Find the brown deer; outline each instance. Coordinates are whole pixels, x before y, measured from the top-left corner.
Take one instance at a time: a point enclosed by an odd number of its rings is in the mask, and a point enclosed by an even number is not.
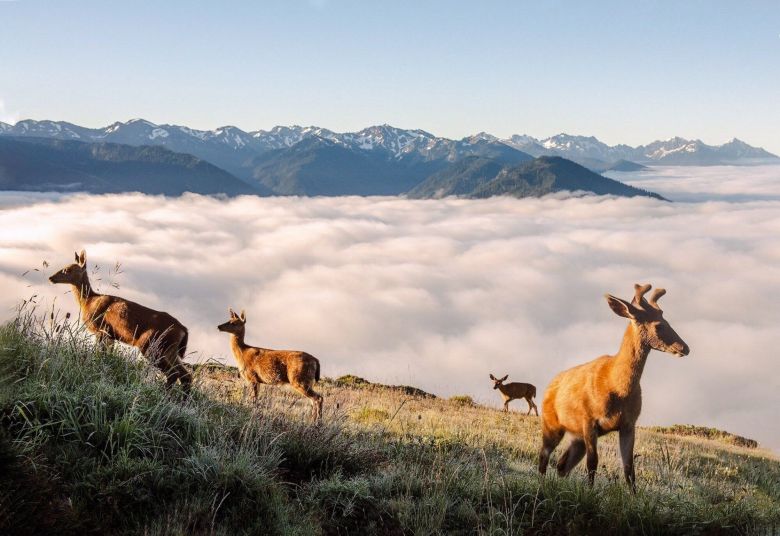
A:
[[[539,413],[537,407],[533,400],[536,395],[536,388],[533,384],[514,382],[506,384],[502,383],[508,378],[508,374],[499,379],[490,374],[490,378],[495,383],[493,388],[499,390],[504,400],[504,413],[509,411],[508,405],[510,401],[517,399],[525,399],[528,404],[528,411],[525,415],[530,415],[532,408],[538,417]]]
[[[635,436],[635,425],[641,410],[641,396],[640,379],[651,348],[681,357],[688,355],[690,349],[663,317],[663,312],[657,302],[665,293],[665,289],[656,289],[647,302],[643,297],[652,287],[648,285],[635,285],[635,295],[631,303],[608,294],[605,299],[616,314],[630,320],[617,355],[606,355],[558,374],[551,382],[545,394],[542,411],[542,445],[539,458],[539,472],[545,474],[550,454],[568,431],[573,437],[572,442],[557,462],[558,475],[565,476],[587,455],[587,470],[589,482],[592,487],[598,464],[597,437],[618,430],[620,448],[625,478],[632,491],[636,491],[633,453]]]
[[[282,384],[287,383],[311,401],[314,421],[321,420],[323,397],[312,389],[313,384],[320,379],[320,364],[318,359],[306,352],[274,350],[255,347],[246,344],[244,340],[245,334],[246,315],[243,309],[240,315],[229,309],[230,320],[218,326],[219,331],[231,333],[231,346],[239,368],[239,373],[253,390],[253,402],[257,402],[259,384]]]
[[[98,341],[104,348],[117,341],[138,348],[145,357],[165,374],[167,379],[166,386],[170,387],[179,379],[183,390],[188,393],[192,382],[192,376],[183,363],[188,340],[188,329],[168,313],[156,311],[123,298],[98,293],[91,288],[86,265],[86,251],[75,254],[75,263],[65,267],[51,276],[49,280],[53,283],[70,284],[80,307],[82,318],[87,328],[96,335]]]

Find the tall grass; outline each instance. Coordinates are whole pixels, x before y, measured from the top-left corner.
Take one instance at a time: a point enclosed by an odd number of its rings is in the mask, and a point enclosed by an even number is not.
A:
[[[323,381],[326,403],[324,424],[310,424],[306,402],[281,388],[267,388],[256,407],[245,403],[237,376],[225,367],[200,366],[192,396],[164,389],[158,372],[123,347],[105,351],[95,346],[89,336],[67,320],[27,312],[0,330],[0,533],[27,534],[57,533],[184,534],[547,534],[598,532],[604,534],[669,534],[768,533],[780,526],[780,463],[764,453],[704,440],[681,439],[642,430],[637,444],[639,493],[633,497],[622,483],[615,442],[611,438],[601,443],[603,466],[592,490],[580,474],[568,479],[538,477],[535,468],[539,420],[469,404],[410,395],[408,390],[372,389]]]

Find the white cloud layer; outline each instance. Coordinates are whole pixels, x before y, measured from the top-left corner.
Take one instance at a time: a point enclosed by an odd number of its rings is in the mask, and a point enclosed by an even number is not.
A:
[[[677,166],[653,167],[640,173],[633,172],[629,173],[611,172],[608,176],[635,186],[656,192],[674,201],[693,202],[709,200],[739,201],[780,200],[780,165],[764,165],[751,167],[737,166]]]
[[[415,385],[441,395],[469,394],[486,403],[500,402],[487,377],[490,372],[537,384],[539,396],[556,372],[618,349],[626,322],[613,314],[602,297],[606,291],[629,299],[634,282],[649,282],[669,289],[662,302],[670,323],[692,348],[686,359],[652,351],[643,379],[644,406],[640,424],[688,423],[714,426],[755,438],[771,448],[780,448],[778,337],[780,329],[780,201],[665,203],[648,199],[572,198],[409,201],[395,198],[241,198],[226,200],[190,195],[175,200],[139,195],[61,196],[9,193],[0,195],[0,309],[5,319],[19,300],[36,293],[75,313],[75,302],[62,286],[51,286],[40,273],[20,275],[47,259],[51,272],[72,260],[74,250],[86,247],[90,264],[99,263],[105,269],[120,260],[123,266],[118,294],[173,314],[190,328],[190,349],[197,359],[218,358],[232,363],[227,336],[215,330],[229,307],[248,310],[247,342],[265,347],[307,350],[322,359],[324,375],[357,374],[376,381]],[[744,183],[766,171],[756,168],[735,169]]]

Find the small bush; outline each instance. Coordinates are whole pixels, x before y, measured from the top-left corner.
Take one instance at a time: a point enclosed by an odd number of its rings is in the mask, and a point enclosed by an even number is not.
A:
[[[685,425],[675,424],[675,425],[664,427],[658,426],[649,428],[655,432],[683,436],[690,436],[721,441],[746,448],[758,448],[758,442],[754,440],[714,428],[690,425]]]
[[[389,419],[391,416],[389,412],[385,410],[376,408],[364,407],[355,412],[350,415],[356,421],[365,424],[381,423]]]
[[[359,387],[368,386],[372,383],[363,378],[350,374],[338,377],[334,381],[335,384],[342,387]]]
[[[449,398],[449,401],[457,405],[462,406],[472,407],[476,406],[476,405],[472,397],[468,395],[457,395]]]

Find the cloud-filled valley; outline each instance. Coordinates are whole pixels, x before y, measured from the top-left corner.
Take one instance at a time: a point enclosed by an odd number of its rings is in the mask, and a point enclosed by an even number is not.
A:
[[[512,199],[411,201],[399,198],[215,198],[191,195],[169,198],[140,195],[65,196],[7,193],[0,195],[0,304],[3,320],[12,317],[14,304],[33,294],[74,314],[78,308],[66,288],[49,284],[41,272],[22,273],[48,260],[48,275],[73,259],[73,251],[85,246],[90,266],[100,264],[102,274],[117,261],[122,262],[118,294],[173,314],[189,327],[191,359],[217,358],[232,363],[227,336],[216,331],[229,306],[248,311],[247,342],[261,346],[307,350],[322,359],[324,376],[354,373],[376,381],[411,384],[441,395],[468,394],[485,403],[499,403],[487,374],[509,374],[510,380],[536,383],[540,399],[549,380],[561,370],[618,349],[625,325],[604,302],[605,292],[630,299],[634,282],[650,282],[669,291],[661,303],[671,324],[692,348],[686,359],[652,351],[643,378],[644,405],[640,424],[688,423],[715,426],[755,438],[769,447],[780,448],[780,433],[774,413],[780,402],[777,349],[780,315],[780,200],[667,203],[645,198],[575,197],[556,196],[537,199]],[[645,180],[666,180],[666,193],[688,201],[696,179],[645,176]],[[766,168],[734,169],[748,185],[752,173],[763,186],[769,184]]]

